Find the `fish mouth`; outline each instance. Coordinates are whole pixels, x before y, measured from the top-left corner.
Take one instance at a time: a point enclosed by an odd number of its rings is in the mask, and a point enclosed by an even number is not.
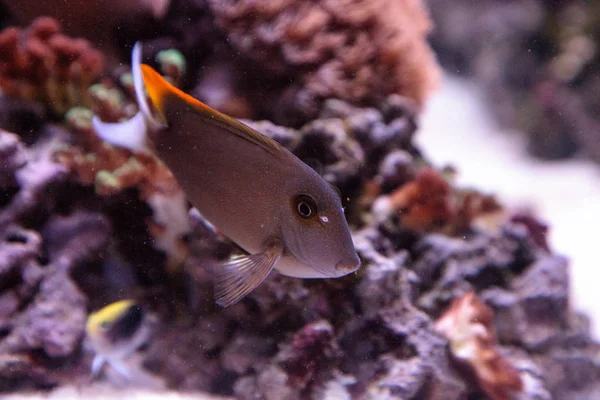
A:
[[[294,233],[291,233],[291,237],[295,245],[296,251],[290,251],[301,263],[312,269],[317,272],[323,277],[336,277],[337,275],[335,271],[328,271],[309,262],[306,258],[303,252],[297,237]]]
[[[359,263],[353,262],[348,263],[342,261],[337,264],[335,268],[335,269],[340,275],[337,276],[343,276],[351,273],[357,271],[360,266],[360,261]]]
[[[316,266],[317,265],[310,264],[304,261],[301,261],[319,273],[322,274],[323,277],[335,277],[336,275],[336,274],[331,272],[327,272],[326,270]]]

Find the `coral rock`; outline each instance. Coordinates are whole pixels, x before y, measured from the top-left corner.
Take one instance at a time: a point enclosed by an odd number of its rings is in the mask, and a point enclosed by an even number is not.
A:
[[[286,371],[292,384],[301,387],[303,387],[315,379],[324,379],[323,375],[335,365],[336,361],[339,357],[339,350],[336,344],[333,340],[334,336],[333,328],[328,321],[317,321],[306,326],[300,331],[295,334],[289,347],[283,349],[275,358],[280,366]]]
[[[14,221],[18,221],[43,208],[51,208],[52,196],[48,196],[50,190],[66,180],[67,172],[62,165],[52,160],[52,143],[44,143],[32,151],[25,151],[22,145],[16,143],[14,136],[2,133],[2,140],[6,145],[3,157],[7,157],[7,167],[13,164],[12,173],[3,178],[13,182],[8,188],[5,205],[0,211],[0,232]],[[23,160],[28,161],[23,164]]]
[[[22,352],[37,349],[42,349],[48,357],[65,357],[73,354],[79,344],[82,337],[86,318],[86,299],[69,278],[62,273],[54,273],[42,282],[40,290],[31,306],[24,310],[14,321],[14,327],[10,334],[0,342],[0,353],[11,352]]]
[[[549,343],[548,341],[553,340],[562,327],[566,325],[568,320],[567,312],[569,305],[568,295],[569,289],[569,280],[567,272],[567,261],[561,257],[544,257],[532,264],[518,279],[513,282],[513,288],[519,299],[527,324],[527,329],[523,331],[522,339],[526,346],[534,350]]]

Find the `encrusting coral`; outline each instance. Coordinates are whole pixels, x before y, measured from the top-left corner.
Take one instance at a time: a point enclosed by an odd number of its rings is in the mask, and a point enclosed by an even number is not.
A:
[[[383,220],[396,215],[400,226],[412,231],[420,233],[434,231],[443,231],[449,234],[461,234],[468,231],[475,220],[494,215],[503,209],[493,196],[480,194],[476,191],[457,188],[453,188],[441,172],[437,172],[430,168],[425,168],[417,173],[415,177],[388,195],[381,196],[372,204],[374,219]]]

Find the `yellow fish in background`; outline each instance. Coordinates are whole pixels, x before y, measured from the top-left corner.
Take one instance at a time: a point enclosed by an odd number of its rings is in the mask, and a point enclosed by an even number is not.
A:
[[[92,121],[98,135],[110,143],[137,151],[153,152],[169,167],[192,203],[204,217],[221,232],[250,254],[230,259],[216,268],[215,298],[219,305],[228,306],[236,303],[260,284],[274,268],[284,275],[302,278],[332,278],[344,276],[358,269],[360,264],[343,211],[340,196],[322,177],[282,146],[244,124],[211,108],[171,85],[151,67],[141,64],[141,47],[139,43],[133,48],[132,71],[140,112],[129,121],[114,124],[101,122],[96,116]],[[154,107],[159,113],[158,118],[152,115],[143,89],[148,91]]]
[[[150,328],[143,309],[132,300],[122,300],[108,305],[89,315],[86,326],[86,333],[92,347],[96,354],[92,364],[92,378],[97,376],[106,362],[116,370],[127,378],[132,377],[124,361],[148,340],[150,336]]]

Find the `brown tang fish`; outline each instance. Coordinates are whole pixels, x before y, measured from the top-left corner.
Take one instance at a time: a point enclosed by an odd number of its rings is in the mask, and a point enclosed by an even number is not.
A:
[[[358,269],[360,262],[354,247],[338,193],[322,177],[282,146],[244,124],[211,108],[171,85],[151,67],[141,64],[141,49],[138,43],[133,50],[133,75],[140,112],[129,121],[115,124],[104,123],[94,117],[94,128],[102,138],[114,144],[138,151],[153,151],[171,170],[191,202],[207,220],[249,254],[231,259],[216,268],[215,298],[218,304],[226,306],[236,303],[260,284],[274,268],[284,275],[303,278],[331,278],[344,276]],[[147,90],[153,105],[160,115],[156,117],[151,113],[143,89]]]

